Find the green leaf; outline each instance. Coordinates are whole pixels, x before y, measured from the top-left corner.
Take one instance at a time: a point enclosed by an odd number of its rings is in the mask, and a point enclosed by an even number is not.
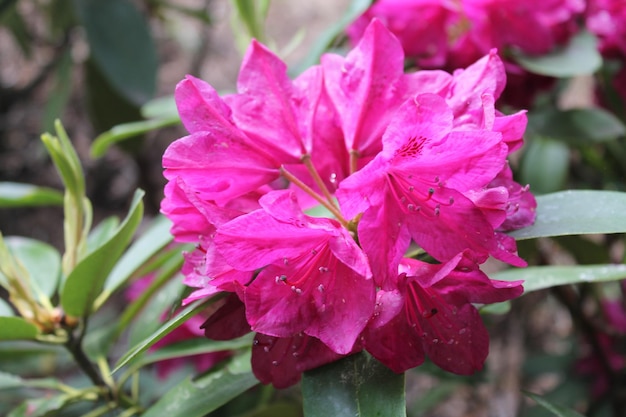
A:
[[[142,117],[146,119],[168,119],[178,117],[178,110],[174,95],[169,96],[159,97],[146,102],[140,109]]]
[[[595,36],[586,31],[581,31],[571,39],[567,45],[548,54],[540,56],[531,56],[520,53],[515,53],[515,59],[522,67],[531,72],[538,74],[561,78],[592,74],[600,68],[602,64],[602,59],[598,51],[597,44],[597,40]]]
[[[0,371],[0,390],[7,389],[29,387],[34,388],[62,390],[62,383],[58,380],[54,378],[42,378],[26,379],[16,375]]]
[[[583,415],[573,410],[554,403],[550,402],[544,398],[536,394],[528,392],[524,392],[525,395],[537,402],[538,404],[558,417],[584,417]]]
[[[620,119],[606,110],[598,108],[584,108],[586,109],[552,110],[529,115],[529,130],[532,134],[561,141],[568,144],[578,146],[586,146],[618,139],[626,134],[626,128]]]
[[[570,190],[545,195],[537,197],[537,217],[534,225],[508,233],[516,239],[527,239],[543,237],[585,234],[601,234],[626,233],[626,193],[611,191],[581,190]]]
[[[402,417],[406,416],[404,375],[394,373],[375,359],[364,353],[359,353],[324,366],[304,373],[302,381],[302,389],[304,412],[305,417]]]
[[[142,417],[160,417],[166,415],[170,417],[203,417],[259,383],[250,370],[250,358],[249,354],[236,356],[222,367],[219,367],[196,379],[187,378],[164,395],[152,406],[146,410]]]
[[[569,167],[570,149],[563,143],[558,141],[547,139],[537,137],[528,143],[520,168],[521,174],[521,182],[529,184],[533,193],[542,194],[558,191],[563,188],[567,175]]]
[[[111,216],[101,221],[97,226],[92,229],[87,238],[87,253],[91,253],[108,241],[115,233],[119,226],[120,220],[117,216]]]
[[[144,194],[143,190],[137,190],[135,194],[128,214],[114,236],[96,250],[80,261],[67,278],[61,293],[61,304],[67,315],[82,317],[91,313],[93,303],[102,290],[106,279],[131,239],[143,216],[143,205],[141,200]]]
[[[93,158],[98,158],[104,155],[111,146],[125,140],[138,137],[148,132],[169,126],[175,125],[180,123],[180,119],[177,115],[166,119],[155,119],[126,123],[115,126],[111,129],[99,135],[93,142],[90,152]]]
[[[184,309],[169,321],[160,326],[158,330],[147,338],[135,346],[128,352],[120,358],[112,372],[113,373],[129,363],[175,329],[177,328],[193,316],[206,308],[209,303],[213,302],[213,300],[199,300],[199,301],[191,304]]]
[[[490,275],[492,279],[506,281],[525,280],[524,285],[525,293],[562,285],[583,283],[590,282],[603,282],[621,280],[626,278],[626,265],[620,264],[606,264],[602,265],[585,265],[563,266],[541,266],[516,269],[508,269]]]
[[[139,105],[152,98],[156,89],[156,76],[158,64],[156,49],[147,21],[131,1],[125,0],[74,0],[74,6],[75,10],[86,31],[92,58],[116,91],[121,94],[134,104]]]
[[[73,82],[72,75],[73,63],[71,49],[67,47],[55,68],[55,84],[52,90],[48,95],[44,110],[43,123],[43,131],[49,131],[53,129],[55,120],[61,117],[69,100],[72,89]]]
[[[240,349],[251,346],[253,339],[253,334],[252,333],[236,339],[221,341],[210,340],[204,337],[185,340],[159,348],[158,350],[147,355],[139,362],[138,366],[143,366],[152,363],[159,362],[165,360],[215,352]]]
[[[5,243],[15,258],[17,258],[27,271],[30,278],[29,282],[31,287],[40,300],[41,295],[51,298],[56,292],[61,272],[61,258],[56,248],[46,243],[30,238],[12,236],[5,238]]]
[[[27,400],[15,409],[10,412],[6,417],[34,417],[53,416],[57,416],[60,414],[48,414],[59,410],[66,406],[71,399],[66,393],[58,396],[29,399]]]
[[[25,57],[30,58],[32,53],[32,48],[33,36],[28,29],[28,25],[23,17],[19,12],[17,6],[17,1],[5,1],[2,5],[2,13],[0,16],[0,26],[6,27],[16,41]]]
[[[54,189],[43,187],[38,187],[30,184],[26,184],[11,182],[0,182],[0,207],[15,207],[34,206],[57,205],[63,205],[63,193]]]
[[[39,329],[33,324],[20,317],[0,317],[0,341],[13,340],[35,340],[39,333]]]
[[[294,70],[294,74],[298,74],[310,67],[318,63],[322,54],[327,51],[337,37],[344,32],[345,28],[363,13],[371,4],[373,0],[352,0],[342,17],[333,25],[323,32],[315,43],[309,50],[309,54],[304,58]]]
[[[118,261],[105,283],[105,294],[113,292],[137,271],[152,257],[160,251],[173,240],[170,230],[172,224],[170,220],[163,216],[157,216],[146,232],[137,239]]]

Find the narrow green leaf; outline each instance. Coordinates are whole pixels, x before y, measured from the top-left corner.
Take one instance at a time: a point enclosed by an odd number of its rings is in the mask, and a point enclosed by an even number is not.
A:
[[[327,51],[337,37],[344,32],[345,28],[364,12],[371,4],[373,0],[352,0],[349,5],[348,8],[340,19],[321,34],[313,46],[309,49],[309,53],[299,64],[294,70],[294,74],[298,74],[310,67],[318,63],[322,54]]]
[[[597,44],[597,40],[595,36],[586,31],[581,31],[571,39],[567,45],[548,54],[540,56],[530,56],[519,53],[515,54],[516,61],[524,68],[533,73],[560,78],[565,78],[580,75],[587,75],[592,74],[599,69],[602,64],[602,59],[598,51]]]
[[[35,340],[39,333],[39,329],[33,324],[20,317],[0,317],[0,341],[13,340]]]
[[[610,191],[582,190],[570,190],[545,195],[537,197],[537,217],[534,225],[510,233],[510,235],[519,240],[543,237],[585,234],[601,234],[626,233],[626,193]]]
[[[113,292],[130,277],[134,273],[146,263],[149,259],[160,251],[173,240],[170,230],[172,224],[170,220],[163,216],[157,216],[150,226],[130,247],[118,261],[108,278],[105,284],[105,289],[107,293]]]
[[[585,283],[588,282],[601,282],[621,280],[626,278],[626,265],[620,264],[606,264],[604,265],[584,265],[562,266],[542,266],[514,269],[509,269],[492,274],[490,278],[498,280],[507,281],[524,280],[524,288],[526,293],[561,285]]]
[[[141,416],[143,417],[159,417],[167,415],[169,417],[202,417],[215,410],[249,389],[259,383],[250,370],[250,358],[249,353],[235,357],[223,366],[212,370],[208,373],[196,379],[187,378],[164,395]]]
[[[27,400],[18,407],[10,412],[6,417],[30,417],[57,416],[60,414],[50,414],[61,409],[66,406],[71,399],[67,394],[57,395],[59,396],[36,398]]]
[[[63,193],[54,189],[45,187],[38,187],[30,184],[26,184],[11,182],[0,182],[0,207],[15,207],[34,206],[59,205],[63,205]]]
[[[537,402],[538,404],[558,417],[584,417],[583,415],[573,410],[557,404],[553,403],[538,395],[533,393],[528,392],[524,392],[525,395]]]
[[[160,326],[158,330],[150,336],[135,346],[128,352],[120,358],[112,372],[113,373],[129,363],[175,329],[181,325],[194,315],[206,308],[209,303],[214,302],[211,300],[199,300],[198,302],[192,303],[169,321]]]
[[[543,194],[558,191],[562,189],[566,180],[569,167],[570,150],[566,144],[554,140],[537,137],[528,143],[520,169],[521,173],[521,183],[530,184],[532,192],[538,194]]]
[[[143,366],[152,363],[159,362],[165,360],[215,352],[240,349],[252,346],[253,334],[251,333],[247,335],[236,339],[221,341],[210,340],[203,337],[185,340],[159,348],[158,350],[147,355],[139,362],[138,366]]]
[[[81,260],[67,278],[61,293],[61,304],[66,313],[71,316],[82,317],[91,313],[93,303],[102,290],[107,277],[122,253],[130,241],[143,216],[143,205],[141,200],[144,194],[143,190],[137,190],[135,194],[128,214],[114,236],[96,250]]]
[[[170,95],[156,98],[149,101],[142,105],[140,111],[143,118],[148,119],[168,119],[178,117],[178,111],[174,96]]]
[[[364,353],[359,353],[322,367],[304,373],[302,381],[302,389],[304,412],[305,417],[325,417],[329,416],[342,417],[406,417],[404,374],[394,373],[375,359]]]
[[[154,119],[120,124],[101,134],[95,139],[91,147],[90,152],[92,157],[98,158],[104,155],[111,146],[125,140],[138,137],[142,134],[165,127],[175,125],[180,123],[180,119],[177,115],[172,117],[159,119]]]
[[[14,257],[18,259],[25,268],[29,276],[29,283],[31,288],[38,297],[44,296],[49,298],[53,296],[56,292],[61,272],[61,257],[56,248],[46,243],[30,238],[13,236],[5,238],[5,243]]]
[[[88,254],[94,251],[105,243],[112,238],[118,228],[120,223],[120,219],[115,216],[111,216],[101,221],[97,226],[92,229],[87,238],[87,252]]]
[[[7,389],[29,387],[29,388],[35,388],[61,390],[63,384],[58,380],[54,378],[23,378],[17,375],[12,374],[0,371],[0,390]]]
[[[72,73],[73,65],[72,52],[70,48],[66,48],[55,68],[55,84],[52,91],[48,95],[48,99],[45,104],[43,120],[43,125],[44,131],[49,131],[53,129],[55,120],[61,117],[69,100],[73,84]]]
[[[118,92],[137,105],[144,103],[153,96],[156,89],[156,76],[158,64],[156,49],[147,21],[131,0],[74,0],[74,6],[75,10],[86,31],[92,57],[104,75]]]
[[[586,109],[552,110],[529,115],[529,131],[536,135],[561,141],[568,144],[578,146],[585,146],[614,140],[626,134],[626,128],[620,119],[606,110],[598,108],[584,108]]]

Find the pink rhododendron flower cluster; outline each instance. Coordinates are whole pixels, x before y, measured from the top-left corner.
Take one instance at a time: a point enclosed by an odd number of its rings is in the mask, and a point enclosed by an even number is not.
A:
[[[493,108],[505,85],[504,66],[494,50],[464,70],[403,73],[404,56],[400,42],[376,19],[366,29],[361,40],[347,56],[324,54],[320,63],[293,80],[288,78],[284,62],[255,40],[244,57],[235,94],[221,96],[208,84],[190,75],[177,86],[176,95],[180,116],[190,134],[172,143],[163,157],[167,184],[161,210],[173,221],[176,240],[197,243],[196,251],[186,254],[185,283],[195,289],[186,302],[225,292],[230,294],[217,302],[218,310],[202,325],[208,338],[229,339],[256,331],[252,354],[252,367],[259,380],[282,388],[297,382],[302,372],[364,349],[398,373],[419,365],[427,356],[443,369],[465,375],[481,369],[488,352],[488,334],[473,303],[500,302],[522,294],[521,282],[491,281],[479,267],[490,256],[518,267],[526,263],[516,255],[516,242],[503,231],[530,225],[534,221],[535,197],[513,180],[506,156],[521,145],[526,123],[525,112],[505,116]]]
[[[505,56],[510,48],[532,55],[545,54],[566,43],[570,36],[578,30],[576,19],[585,9],[584,0],[531,0],[527,1],[509,0],[378,0],[358,19],[346,31],[354,43],[361,37],[369,22],[374,18],[380,19],[400,40],[407,56],[422,68],[442,68],[451,70],[469,65],[496,47]],[[513,82],[508,84],[506,99],[511,104],[523,107],[529,104],[534,92],[551,85],[551,78],[530,74],[511,61],[506,61],[506,69]]]

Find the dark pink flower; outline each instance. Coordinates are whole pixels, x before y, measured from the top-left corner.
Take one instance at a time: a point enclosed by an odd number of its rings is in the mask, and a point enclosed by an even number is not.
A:
[[[459,254],[446,263],[435,265],[404,258],[399,269],[398,286],[403,301],[397,315],[387,322],[372,321],[364,334],[364,346],[372,355],[396,372],[403,372],[421,364],[427,355],[438,367],[453,373],[467,375],[481,369],[488,354],[489,336],[473,303],[491,303],[503,301],[519,296],[523,291],[520,282],[503,282],[491,280],[464,254]],[[396,296],[391,298],[393,304],[399,304]]]
[[[367,258],[347,230],[334,220],[306,216],[301,211],[293,194],[288,191],[273,191],[260,199],[261,209],[239,217],[219,227],[215,240],[218,250],[229,264],[242,271],[252,271],[264,267],[245,289],[246,316],[252,330],[277,337],[290,337],[302,332],[319,339],[336,352],[342,354],[350,352],[373,311],[375,293]]]

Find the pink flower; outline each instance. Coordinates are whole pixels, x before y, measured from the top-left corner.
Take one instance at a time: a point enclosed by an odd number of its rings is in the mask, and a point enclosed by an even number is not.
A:
[[[303,332],[319,339],[337,353],[344,354],[351,351],[358,336],[365,326],[373,311],[375,292],[367,259],[350,234],[337,222],[329,219],[308,217],[302,213],[292,193],[285,191],[273,191],[260,199],[261,209],[235,219],[219,228],[215,240],[219,250],[229,264],[238,269],[251,271],[265,267],[245,289],[246,318],[254,331],[278,337],[290,337]]]
[[[242,66],[236,93],[222,98],[207,84],[190,76],[178,85],[176,96],[182,120],[191,134],[172,143],[163,157],[167,182],[162,210],[173,222],[172,232],[179,241],[196,243],[196,249],[185,255],[184,283],[196,289],[185,302],[225,292],[229,294],[202,326],[207,338],[228,339],[256,331],[252,360],[254,374],[262,381],[282,388],[298,381],[300,373],[362,349],[364,339],[377,350],[368,334],[387,331],[413,296],[438,290],[448,303],[460,303],[472,315],[469,303],[485,297],[466,294],[491,294],[491,285],[484,292],[480,279],[468,280],[468,288],[458,289],[462,281],[449,278],[444,289],[425,275],[442,276],[455,269],[461,252],[473,267],[491,255],[517,266],[525,264],[515,253],[515,241],[498,231],[532,223],[534,216],[532,196],[510,178],[506,157],[521,145],[526,122],[524,111],[504,117],[494,106],[505,85],[504,67],[494,50],[473,65],[452,75],[441,71],[420,71],[404,74],[402,47],[380,22],[374,20],[365,30],[363,38],[346,57],[329,54],[292,82],[287,78],[285,65],[263,46],[253,41]],[[444,265],[425,268],[418,281],[398,270],[411,242]],[[303,212],[313,207],[318,218]],[[483,350],[471,363],[479,363]]]
[[[400,297],[400,309],[394,306],[393,310],[399,310],[391,320],[382,322],[375,317],[364,334],[364,346],[372,355],[396,372],[403,372],[421,364],[426,354],[439,368],[458,374],[467,375],[481,369],[488,353],[489,337],[478,312],[472,303],[490,303],[503,301],[519,296],[523,291],[520,282],[503,282],[491,280],[479,270],[476,264],[461,253],[444,264],[432,265],[412,259],[403,259],[400,268],[401,275],[397,279],[400,296],[388,297],[396,306]]]
[[[501,135],[496,132],[474,130],[460,131],[453,129],[453,113],[443,99],[435,95],[423,94],[405,103],[389,126],[383,138],[383,151],[368,165],[344,181],[337,193],[343,211],[349,218],[364,213],[359,223],[359,241],[371,261],[374,275],[383,287],[388,279],[395,276],[398,264],[412,239],[429,254],[441,261],[445,261],[468,248],[482,261],[490,254],[501,260],[520,266],[524,265],[523,261],[504,248],[503,242],[511,239],[496,232],[482,211],[464,194],[486,187],[504,167],[507,150]]]

